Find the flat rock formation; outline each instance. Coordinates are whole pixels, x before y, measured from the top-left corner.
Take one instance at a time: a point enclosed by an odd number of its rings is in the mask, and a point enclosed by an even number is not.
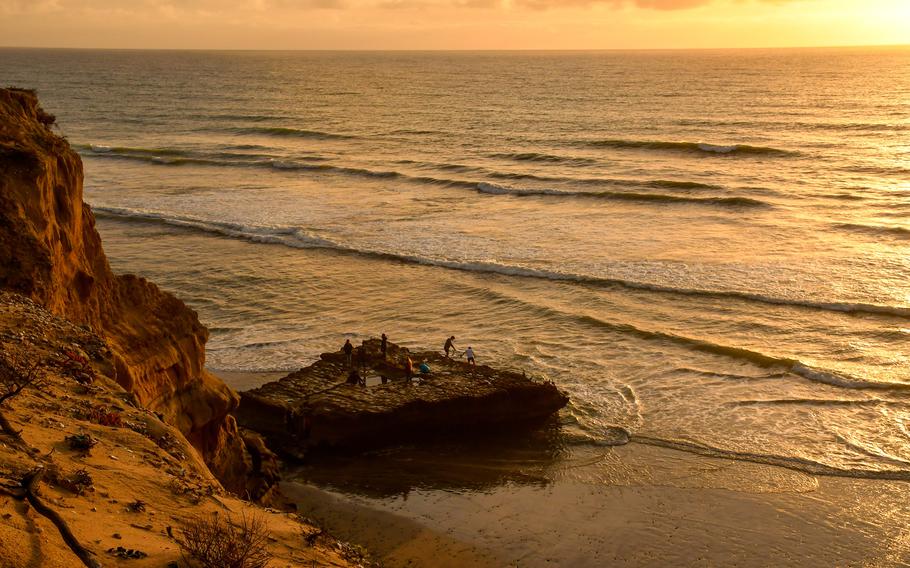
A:
[[[249,475],[255,464],[231,414],[239,400],[237,394],[204,369],[205,343],[209,334],[194,312],[181,301],[145,279],[131,275],[114,275],[106,258],[90,207],[83,202],[83,168],[81,158],[71,149],[67,141],[52,131],[53,118],[40,108],[34,92],[18,89],[0,89],[0,287],[27,296],[57,315],[93,329],[111,345],[115,380],[143,405],[163,415],[166,422],[178,427],[226,488],[243,495],[251,491]]]
[[[314,449],[349,449],[390,445],[429,436],[449,435],[525,426],[545,420],[567,404],[569,398],[552,383],[532,380],[522,374],[481,365],[473,368],[463,361],[448,359],[435,352],[413,352],[389,343],[386,360],[380,354],[380,340],[372,339],[353,351],[353,366],[366,380],[367,386],[347,382],[349,374],[344,352],[326,353],[312,365],[256,389],[241,393],[241,403],[235,414],[241,425],[264,435],[272,448],[288,456],[301,458]],[[415,366],[415,381],[405,380],[404,363],[409,355]],[[424,361],[430,368],[430,374],[420,374],[416,366]]]

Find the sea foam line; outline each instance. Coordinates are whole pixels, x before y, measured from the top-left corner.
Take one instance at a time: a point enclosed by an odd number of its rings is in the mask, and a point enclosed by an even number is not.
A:
[[[616,287],[675,295],[738,300],[750,302],[847,313],[864,313],[910,319],[910,307],[888,306],[860,303],[827,302],[773,297],[749,292],[680,288],[647,283],[545,270],[488,262],[475,262],[446,259],[437,259],[391,252],[356,248],[329,240],[295,227],[278,226],[270,227],[215,221],[199,218],[136,209],[93,206],[94,210],[102,215],[130,220],[150,221],[264,243],[277,244],[294,248],[323,248],[356,255],[400,262],[440,267],[471,272],[489,273],[546,280],[572,282],[595,286]]]
[[[628,441],[668,448],[704,456],[766,464],[817,475],[871,479],[894,480],[910,480],[910,470],[900,469],[841,468],[816,461],[807,458],[731,450],[711,446],[688,440],[668,439],[630,433]]]

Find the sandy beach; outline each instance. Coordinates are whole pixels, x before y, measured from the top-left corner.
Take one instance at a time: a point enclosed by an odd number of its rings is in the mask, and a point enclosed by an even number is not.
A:
[[[702,457],[633,443],[623,447],[593,451],[587,458],[552,464],[554,476],[522,483],[509,481],[481,488],[433,487],[435,474],[453,464],[430,459],[404,470],[380,456],[339,460],[334,466],[322,463],[296,473],[298,480],[311,476],[311,485],[284,482],[281,489],[308,515],[331,529],[334,535],[369,547],[386,566],[488,565],[531,567],[560,566],[739,566],[752,567],[905,566],[901,548],[908,530],[898,519],[906,511],[904,483],[813,476],[773,466]],[[392,494],[390,484],[378,491],[350,485],[351,480],[381,479],[398,475],[414,483]],[[475,458],[461,467],[481,472],[503,464]],[[438,558],[450,558],[455,564],[438,564]]]

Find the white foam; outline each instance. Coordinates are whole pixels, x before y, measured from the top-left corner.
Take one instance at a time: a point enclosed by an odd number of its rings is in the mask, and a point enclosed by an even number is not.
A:
[[[879,382],[860,379],[817,369],[808,366],[802,363],[796,363],[792,366],[791,371],[796,374],[813,381],[843,388],[854,389],[910,389],[910,384],[901,383]]]
[[[804,299],[780,298],[732,290],[713,290],[678,288],[649,283],[555,271],[550,271],[497,263],[433,258],[382,250],[360,248],[339,243],[313,234],[296,227],[282,226],[262,226],[206,220],[200,218],[133,209],[102,207],[93,207],[97,211],[118,217],[151,220],[176,226],[189,227],[200,230],[262,243],[279,244],[296,248],[324,248],[403,262],[462,270],[559,281],[569,281],[598,286],[619,286],[630,289],[698,297],[728,299],[849,313],[870,313],[910,319],[910,307],[877,305],[857,303],[821,302]]]
[[[284,161],[275,159],[271,159],[271,167],[278,169],[288,169],[286,170],[295,169],[299,169],[299,164],[289,161]]]
[[[738,149],[738,145],[716,145],[704,143],[699,143],[698,145],[699,149],[709,152],[722,153],[729,153],[734,151]]]

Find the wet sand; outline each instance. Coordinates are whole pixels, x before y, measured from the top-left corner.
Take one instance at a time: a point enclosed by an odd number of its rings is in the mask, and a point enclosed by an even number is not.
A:
[[[509,469],[502,461],[493,465],[481,451],[473,463],[465,453],[456,476],[466,480],[460,488],[442,469],[457,469],[451,459],[433,460],[427,455],[376,455],[333,460],[303,468],[295,476],[309,485],[285,483],[286,490],[303,510],[330,528],[337,537],[370,547],[386,566],[437,566],[439,557],[460,558],[461,566],[581,567],[616,566],[906,566],[905,552],[910,530],[898,520],[907,514],[905,482],[820,477],[772,466],[696,456],[669,449],[633,444],[616,448],[574,451],[543,473],[527,462],[512,461],[513,473],[491,485],[489,469]],[[403,482],[396,487],[383,477],[397,477]],[[466,473],[472,468],[477,474],[472,481]],[[413,478],[422,469],[422,479]]]

